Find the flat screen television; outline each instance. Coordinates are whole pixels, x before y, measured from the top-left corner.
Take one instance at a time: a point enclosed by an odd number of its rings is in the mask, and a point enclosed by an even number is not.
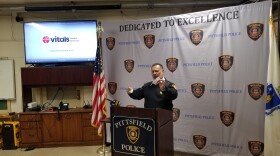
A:
[[[78,21],[57,21],[35,22],[24,22],[24,36],[25,56],[25,60],[26,64],[62,64],[81,63],[85,63],[94,62],[96,58],[97,42],[97,24],[96,20],[82,20]]]

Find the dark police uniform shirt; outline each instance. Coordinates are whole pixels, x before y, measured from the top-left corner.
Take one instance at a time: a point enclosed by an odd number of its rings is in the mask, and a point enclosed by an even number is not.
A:
[[[139,100],[143,98],[145,99],[144,106],[146,108],[161,108],[169,110],[172,110],[173,106],[172,100],[176,99],[178,95],[175,85],[175,84],[167,80],[165,80],[166,82],[164,91],[161,91],[159,85],[152,84],[152,81],[145,84],[142,87],[135,90],[133,90],[133,92],[129,94],[128,94],[131,98]]]

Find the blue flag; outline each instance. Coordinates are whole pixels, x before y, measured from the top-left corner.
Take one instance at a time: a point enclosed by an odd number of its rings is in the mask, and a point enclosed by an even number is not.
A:
[[[276,110],[280,108],[280,100],[279,95],[277,91],[274,87],[273,84],[269,83],[267,86],[267,96],[266,100],[267,98],[266,109],[266,115],[270,115],[272,113]]]

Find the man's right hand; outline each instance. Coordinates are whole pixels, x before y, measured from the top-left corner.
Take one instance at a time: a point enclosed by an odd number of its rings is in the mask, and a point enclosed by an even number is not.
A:
[[[130,94],[133,92],[133,88],[132,87],[128,87],[127,89],[127,93]]]

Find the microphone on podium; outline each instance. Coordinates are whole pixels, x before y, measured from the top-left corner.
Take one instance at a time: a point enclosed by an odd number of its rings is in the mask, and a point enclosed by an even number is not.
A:
[[[109,101],[111,106],[115,106],[119,107],[120,105],[120,101],[116,100],[117,99],[111,100],[107,98],[105,99],[108,101]]]

